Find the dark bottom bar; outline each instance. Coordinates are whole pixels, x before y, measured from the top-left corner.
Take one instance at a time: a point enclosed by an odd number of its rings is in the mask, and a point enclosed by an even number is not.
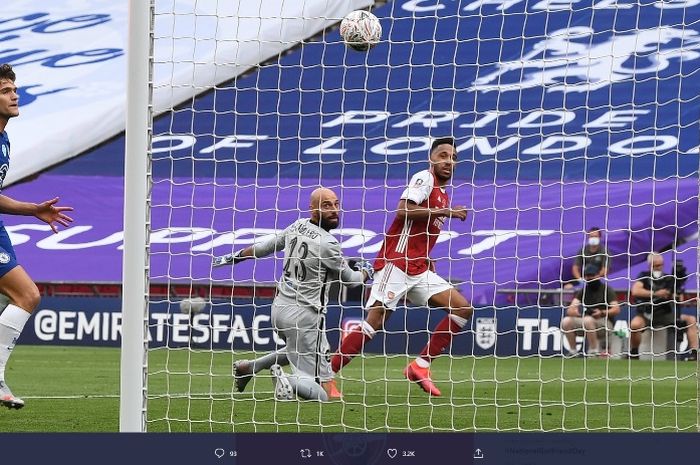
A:
[[[331,434],[260,433],[254,434],[1,434],[2,463],[32,465],[57,463],[114,465],[166,464],[178,465],[287,464],[364,464],[437,465],[448,464],[546,465],[609,464],[633,463],[644,464],[663,464],[671,460],[695,463],[700,434],[640,433],[633,434],[617,433],[582,434],[536,433],[471,434],[459,433],[345,433]]]

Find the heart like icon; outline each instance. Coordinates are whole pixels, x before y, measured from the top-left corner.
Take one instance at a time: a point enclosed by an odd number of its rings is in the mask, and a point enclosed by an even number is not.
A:
[[[214,450],[214,453],[217,458],[222,458],[225,453],[225,450],[221,448],[218,448]]]
[[[397,449],[387,449],[387,455],[392,459],[396,457],[397,453]]]

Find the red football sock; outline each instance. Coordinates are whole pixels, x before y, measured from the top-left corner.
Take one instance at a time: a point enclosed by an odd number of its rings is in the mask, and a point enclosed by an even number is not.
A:
[[[462,329],[459,325],[448,316],[442,319],[435,328],[431,337],[428,343],[422,351],[420,357],[429,362],[434,358],[441,354],[445,348],[449,345],[454,334],[458,332]]]
[[[361,328],[357,328],[348,334],[344,339],[338,352],[332,356],[331,361],[332,370],[337,373],[340,369],[349,363],[354,355],[358,354],[362,349],[366,340],[370,337],[362,331]]]

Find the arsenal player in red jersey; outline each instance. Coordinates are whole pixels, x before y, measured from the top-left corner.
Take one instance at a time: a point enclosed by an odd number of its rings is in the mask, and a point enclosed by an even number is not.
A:
[[[436,242],[446,218],[457,218],[463,221],[467,218],[466,206],[450,207],[445,187],[451,179],[457,158],[454,138],[441,138],[434,141],[430,151],[430,169],[416,173],[401,196],[395,218],[388,231],[374,264],[375,271],[374,282],[366,308],[368,312],[363,324],[344,338],[338,353],[331,360],[333,370],[337,372],[362,350],[365,341],[372,339],[396,307],[405,298],[414,304],[446,309],[447,315],[437,325],[427,345],[416,360],[409,364],[404,371],[404,375],[432,396],[441,396],[440,392],[431,379],[430,362],[448,347],[454,334],[461,330],[473,313],[473,309],[467,299],[435,272],[429,255]]]

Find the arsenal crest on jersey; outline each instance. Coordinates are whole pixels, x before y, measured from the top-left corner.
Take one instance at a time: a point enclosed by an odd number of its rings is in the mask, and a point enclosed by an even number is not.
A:
[[[496,318],[477,318],[475,325],[475,341],[478,346],[483,349],[490,349],[495,345],[496,339]]]

